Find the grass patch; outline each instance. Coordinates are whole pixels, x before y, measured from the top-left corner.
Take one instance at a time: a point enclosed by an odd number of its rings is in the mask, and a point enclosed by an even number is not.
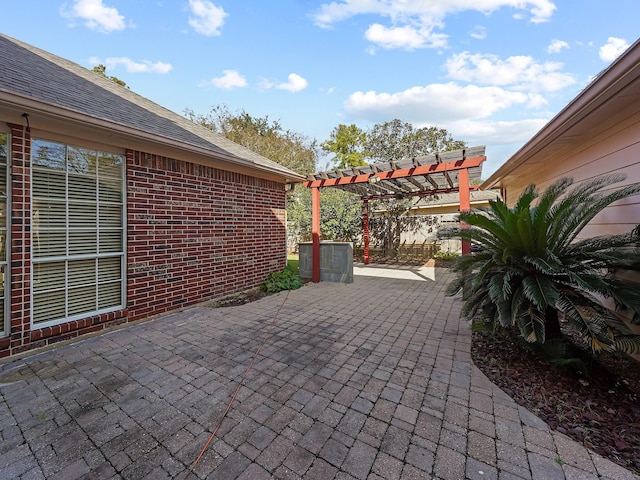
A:
[[[299,258],[297,254],[289,254],[287,257],[287,268],[291,270],[297,275],[299,274]]]

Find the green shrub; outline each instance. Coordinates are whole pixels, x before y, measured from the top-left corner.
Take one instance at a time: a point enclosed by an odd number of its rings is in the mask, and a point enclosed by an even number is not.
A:
[[[285,290],[293,290],[302,287],[304,284],[299,275],[293,271],[290,267],[286,267],[282,272],[271,272],[260,286],[262,290],[267,293],[276,293]]]
[[[450,251],[438,251],[432,256],[436,259],[443,260],[451,260],[456,258],[459,256],[458,253]]]

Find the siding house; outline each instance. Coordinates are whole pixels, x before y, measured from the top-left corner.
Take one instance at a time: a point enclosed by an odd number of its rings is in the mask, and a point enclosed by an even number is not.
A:
[[[259,285],[269,272],[280,270],[286,265],[286,191],[288,184],[300,182],[305,178],[216,134],[83,67],[12,38],[0,34],[0,312],[0,358],[114,325],[157,315],[225,294],[245,290]]]
[[[541,191],[558,178],[571,176],[577,183],[610,173],[624,173],[627,177],[626,181],[612,186],[616,188],[640,181],[640,39],[602,72],[571,102],[517,152],[483,183],[482,188],[500,189],[503,199],[511,206],[516,202],[521,192],[528,184],[535,183]],[[604,234],[616,234],[630,231],[640,223],[640,196],[634,196],[615,203],[592,221],[582,233],[588,237]]]

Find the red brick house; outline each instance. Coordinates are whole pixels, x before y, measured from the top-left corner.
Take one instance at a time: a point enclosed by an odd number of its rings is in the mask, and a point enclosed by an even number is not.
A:
[[[305,178],[216,134],[76,64],[0,34],[0,296],[0,358],[114,325],[160,314],[225,294],[258,286],[268,273],[286,266],[286,187]]]

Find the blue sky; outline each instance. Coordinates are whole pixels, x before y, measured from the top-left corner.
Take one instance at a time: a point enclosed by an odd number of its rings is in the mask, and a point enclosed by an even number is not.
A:
[[[354,123],[364,129],[397,118],[419,127],[434,126],[448,129],[455,138],[466,141],[471,146],[486,145],[488,159],[483,169],[485,178],[538,131],[639,36],[640,0],[336,0],[332,2],[309,0],[37,0],[17,1],[1,0],[0,31],[89,68],[100,63],[107,65],[107,74],[122,78],[134,91],[180,114],[189,109],[205,115],[215,105],[225,104],[233,112],[244,110],[253,116],[278,120],[283,127],[323,142],[337,125]]]

